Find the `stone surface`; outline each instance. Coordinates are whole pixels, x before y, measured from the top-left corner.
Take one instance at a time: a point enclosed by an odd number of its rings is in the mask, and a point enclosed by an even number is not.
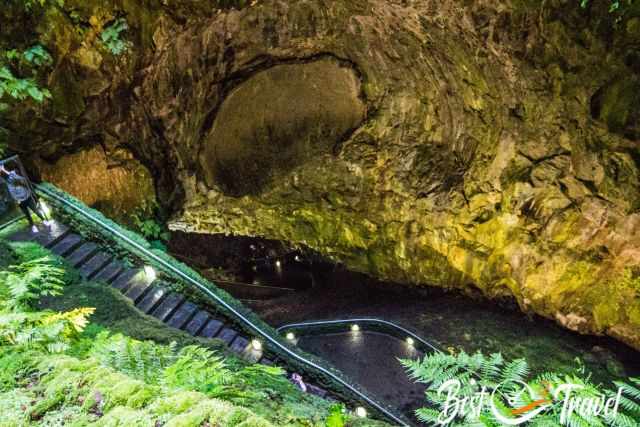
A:
[[[129,215],[139,210],[144,210],[154,202],[153,180],[148,170],[133,158],[110,159],[100,145],[64,157],[52,164],[42,161],[38,163],[37,169],[40,174],[41,179],[50,182],[80,199],[86,204],[99,210],[112,218],[127,220]]]
[[[365,117],[365,106],[360,98],[361,92],[360,82],[353,68],[347,64],[342,64],[332,57],[303,63],[278,65],[260,72],[243,82],[226,97],[217,115],[211,131],[203,143],[200,165],[209,186],[219,188],[231,195],[259,194],[275,177],[284,175],[300,164],[314,156],[333,152],[336,146],[358,127]]]
[[[161,111],[166,135],[183,165],[193,170],[193,152],[206,153],[212,142],[207,137],[237,131],[238,125],[221,119],[224,108],[240,112],[243,108],[230,105],[242,99],[219,92],[208,104],[219,105],[211,127],[221,128],[197,138],[191,129],[206,102],[201,96],[208,82],[219,81],[194,59],[203,53],[217,51],[221,62],[225,51],[216,37],[205,36],[226,27],[235,55],[224,70],[213,68],[217,76],[241,75],[248,89],[259,74],[243,73],[250,67],[270,69],[277,63],[262,58],[308,58],[326,52],[348,60],[360,77],[368,118],[332,153],[319,153],[276,175],[255,193],[232,192],[206,173],[180,175],[187,196],[183,210],[174,216],[172,228],[192,232],[255,235],[306,245],[352,268],[387,280],[480,292],[490,298],[514,298],[523,311],[535,312],[581,333],[608,334],[640,349],[640,278],[640,190],[637,143],[625,139],[630,128],[627,120],[614,131],[592,121],[595,88],[604,84],[598,72],[630,71],[613,56],[603,65],[605,44],[595,36],[589,45],[580,45],[563,21],[547,22],[544,37],[554,45],[539,45],[544,71],[538,73],[532,63],[515,58],[506,46],[511,42],[473,41],[480,30],[474,26],[474,6],[438,14],[424,2],[322,2],[288,3],[268,0],[254,7],[211,20],[199,30],[188,29],[167,49],[176,53],[187,39],[200,38],[202,45],[192,50],[193,58],[176,65],[165,52],[150,75],[161,80],[166,66],[179,75],[196,75],[190,94],[172,92],[167,85],[141,85],[147,97],[176,105],[191,97],[203,100],[180,117],[179,107]],[[518,16],[514,6],[505,6],[502,12],[486,9],[479,13],[490,20]],[[238,169],[270,175],[270,167],[262,167],[258,155]],[[535,34],[527,46],[514,44],[509,47],[537,53]],[[558,64],[568,60],[586,67],[569,73]],[[262,119],[246,118],[245,128],[259,128]],[[513,28],[493,28],[508,40]],[[632,118],[635,103],[621,105]],[[280,23],[267,31],[265,22]],[[244,112],[254,107],[246,100]],[[609,116],[595,115],[607,123]],[[291,28],[306,28],[301,34]]]

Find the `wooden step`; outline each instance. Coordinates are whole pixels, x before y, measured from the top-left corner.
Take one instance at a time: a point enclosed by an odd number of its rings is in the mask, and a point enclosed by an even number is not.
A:
[[[250,346],[250,344],[249,340],[239,335],[238,335],[231,343],[229,347],[234,352],[238,354],[243,354]]]
[[[75,268],[79,267],[89,260],[99,249],[95,243],[91,242],[88,242],[83,244],[77,248],[71,253],[66,257],[68,262]]]
[[[212,338],[216,336],[218,332],[222,329],[223,323],[215,319],[211,318],[209,321],[199,334],[201,336],[207,338]]]
[[[264,357],[259,360],[259,363],[264,365],[267,366],[273,366],[276,364],[271,359]]]
[[[125,295],[129,298],[136,304],[146,295],[149,290],[153,288],[151,282],[148,278],[134,278],[133,282],[127,291]]]
[[[198,307],[194,304],[188,301],[183,304],[180,307],[171,317],[166,323],[170,326],[179,329],[183,328],[195,314],[198,310]]]
[[[63,239],[70,231],[69,227],[65,226],[65,225],[58,222],[54,222],[50,227],[44,227],[44,229],[35,235],[32,241],[36,242],[40,244],[45,248],[49,248],[53,246]]]
[[[199,310],[196,314],[186,326],[185,329],[187,332],[194,336],[198,335],[203,329],[209,320],[210,318],[209,314],[203,310]]]
[[[105,252],[99,251],[90,259],[83,265],[79,269],[79,273],[85,280],[89,280],[109,264],[112,258],[111,255]]]
[[[57,255],[65,257],[72,252],[79,246],[83,243],[83,239],[77,234],[69,233],[60,241],[56,244],[51,247],[51,251]]]
[[[160,303],[167,294],[168,293],[163,287],[154,285],[146,294],[143,298],[137,305],[140,310],[149,315]]]
[[[119,290],[123,293],[125,293],[133,283],[137,276],[144,275],[144,271],[139,269],[127,269],[120,274],[116,280],[110,285]]]
[[[41,231],[33,234],[29,228],[20,230],[8,238],[13,241],[32,241],[50,249],[55,254],[66,257],[69,263],[78,269],[84,279],[105,282],[120,290],[133,301],[137,308],[147,314],[151,314],[172,327],[185,330],[195,336],[220,339],[226,343],[232,351],[249,361],[256,362],[270,366],[274,365],[273,360],[263,357],[263,351],[253,349],[250,340],[229,327],[225,327],[223,322],[214,318],[211,314],[188,301],[181,294],[169,292],[169,286],[160,282],[152,283],[142,269],[127,268],[122,262],[114,258],[108,253],[103,251],[93,242],[84,242],[80,236],[71,232],[69,228],[63,224],[55,222],[50,229],[40,226]],[[309,392],[323,397],[327,397],[327,392],[319,387],[307,383]]]
[[[322,398],[327,398],[328,392],[325,390],[319,387],[312,384],[306,383],[307,389],[307,393],[315,395]]]
[[[123,265],[117,260],[112,260],[109,264],[96,274],[93,278],[94,281],[102,281],[108,284],[112,283],[125,269]]]
[[[228,345],[232,344],[231,343],[235,338],[238,334],[238,332],[233,329],[229,328],[224,328],[218,334],[215,338],[219,339],[223,341]]]
[[[172,293],[165,298],[161,303],[151,314],[153,316],[157,318],[163,322],[166,322],[185,300],[183,296],[176,293]]]

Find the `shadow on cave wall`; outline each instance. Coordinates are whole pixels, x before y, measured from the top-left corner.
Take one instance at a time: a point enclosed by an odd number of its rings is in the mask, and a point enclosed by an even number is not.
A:
[[[360,126],[366,117],[366,106],[363,100],[359,74],[353,67],[332,57],[324,57],[309,62],[280,64],[259,72],[241,83],[229,93],[218,110],[211,129],[205,137],[200,155],[200,165],[206,184],[210,187],[218,186],[225,194],[236,197],[261,193],[271,181],[290,172],[293,168],[316,156],[334,152],[334,148]]]

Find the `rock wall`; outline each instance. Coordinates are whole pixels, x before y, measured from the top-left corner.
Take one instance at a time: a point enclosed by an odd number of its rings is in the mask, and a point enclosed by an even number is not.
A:
[[[153,210],[155,202],[153,180],[148,170],[130,156],[116,161],[113,157],[109,158],[100,146],[96,146],[62,157],[53,164],[40,160],[37,166],[41,179],[51,183],[80,199],[85,203],[99,210],[109,217],[127,220],[134,214],[142,214]],[[123,158],[129,153],[121,153]]]
[[[606,333],[640,348],[640,202],[637,143],[630,139],[638,122],[627,118],[637,113],[636,104],[623,106],[624,117],[613,123],[607,117],[621,115],[595,105],[618,103],[611,74],[634,75],[623,59],[607,53],[609,45],[584,29],[575,36],[569,22],[514,7],[465,9],[449,1],[437,8],[428,2],[371,2],[262,2],[253,8],[221,15],[178,36],[196,50],[173,69],[173,75],[206,75],[200,56],[217,52],[214,62],[226,64],[221,76],[239,77],[233,87],[243,91],[256,86],[254,72],[275,67],[283,60],[312,58],[327,53],[352,65],[361,81],[367,117],[345,141],[333,138],[334,150],[324,152],[302,151],[285,172],[251,195],[230,191],[223,180],[210,180],[214,167],[201,163],[180,176],[186,191],[186,204],[171,225],[180,230],[264,236],[307,245],[359,271],[400,282],[479,290],[490,298],[514,297],[524,311],[535,312],[583,333]],[[242,121],[245,134],[261,134],[265,125],[248,98],[240,108],[232,97],[220,96],[214,108],[234,110],[234,122]],[[264,152],[257,153],[237,170],[268,174],[270,169],[262,166]],[[182,106],[181,98],[203,98],[183,87],[178,98],[160,99]],[[163,57],[177,57],[183,42],[169,44]],[[530,20],[544,19],[544,27],[535,35]],[[291,159],[273,143],[272,147],[287,163]],[[528,37],[520,32],[523,25],[532,30]],[[191,165],[189,148],[182,164]],[[214,127],[227,125],[218,115]],[[158,100],[158,91],[150,91],[148,97]],[[269,89],[260,93],[279,99]],[[185,142],[176,137],[171,139],[184,148]],[[299,144],[303,137],[291,139],[290,144]],[[309,69],[310,79],[321,77]],[[171,132],[178,120],[165,127]],[[299,120],[293,111],[288,120]]]
[[[637,88],[640,71],[640,14],[636,8],[614,29],[610,15],[596,5],[585,11],[570,2],[377,0],[259,0],[230,9],[212,7],[207,1],[137,3],[126,1],[69,3],[90,29],[80,34],[51,30],[45,40],[60,48],[51,76],[53,88],[61,88],[47,119],[10,134],[15,147],[26,134],[32,142],[22,150],[52,160],[81,149],[97,137],[110,153],[125,148],[152,173],[159,202],[175,211],[171,227],[187,231],[255,235],[307,245],[360,271],[394,281],[478,291],[490,298],[514,298],[524,311],[539,313],[579,332],[612,335],[640,349],[640,195]],[[94,40],[100,28],[116,16],[127,16],[131,50],[117,59],[104,52]],[[28,113],[18,110],[9,117],[13,124],[25,121]],[[59,28],[74,28],[68,15],[61,14]]]

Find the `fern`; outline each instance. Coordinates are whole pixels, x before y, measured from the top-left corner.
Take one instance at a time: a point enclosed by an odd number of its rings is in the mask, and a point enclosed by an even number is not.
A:
[[[245,397],[242,393],[229,387],[235,378],[235,374],[227,368],[223,358],[215,355],[212,351],[196,346],[187,346],[181,350],[174,364],[164,369],[163,383],[171,387],[187,389],[201,392],[211,397],[231,399]]]
[[[140,341],[118,334],[110,336],[108,332],[100,332],[88,355],[96,358],[104,365],[151,384],[157,384],[164,369],[172,364],[176,358],[175,342],[168,346],[159,345],[149,341]]]
[[[128,24],[124,18],[120,18],[104,29],[100,35],[101,42],[105,47],[108,50],[114,55],[119,55],[125,52],[131,44],[121,38],[121,33],[128,29]]]
[[[40,349],[52,353],[60,353],[67,350],[71,341],[77,337],[87,323],[86,318],[93,313],[94,308],[81,308],[64,313],[41,312],[29,313],[7,313],[0,315],[0,344],[25,349]]]
[[[44,296],[51,296],[60,295],[64,286],[64,279],[65,271],[61,268],[52,265],[54,260],[50,257],[42,257],[14,266],[10,266],[6,271],[0,272],[0,294],[6,298],[2,303],[5,309],[16,311],[28,309],[30,304]]]
[[[335,404],[330,407],[329,411],[329,415],[327,418],[325,423],[326,427],[344,427],[348,419],[346,415],[346,407],[342,404]]]
[[[469,411],[459,414],[446,425],[453,426],[479,426],[490,427],[503,425],[494,412],[505,418],[513,418],[520,415],[515,409],[520,409],[526,412],[544,404],[545,410],[532,419],[529,424],[536,427],[564,426],[569,427],[623,427],[638,426],[640,422],[640,379],[632,378],[627,382],[614,382],[621,394],[619,412],[608,416],[603,414],[595,415],[578,410],[562,415],[565,396],[554,392],[560,385],[573,385],[571,399],[581,399],[601,405],[605,399],[615,398],[618,392],[608,390],[600,391],[590,380],[590,376],[580,369],[575,375],[563,376],[553,372],[548,372],[531,379],[529,366],[524,358],[506,362],[499,353],[487,357],[479,353],[471,355],[462,352],[457,355],[438,353],[425,356],[423,360],[400,360],[412,380],[428,385],[424,396],[429,406],[416,410],[416,417],[424,423],[441,425],[450,417],[444,413],[447,393],[439,393],[439,388],[449,379],[457,379],[458,398],[472,397],[483,388],[488,391],[486,398],[498,384],[501,392],[494,395],[490,405],[485,405],[478,411]]]

